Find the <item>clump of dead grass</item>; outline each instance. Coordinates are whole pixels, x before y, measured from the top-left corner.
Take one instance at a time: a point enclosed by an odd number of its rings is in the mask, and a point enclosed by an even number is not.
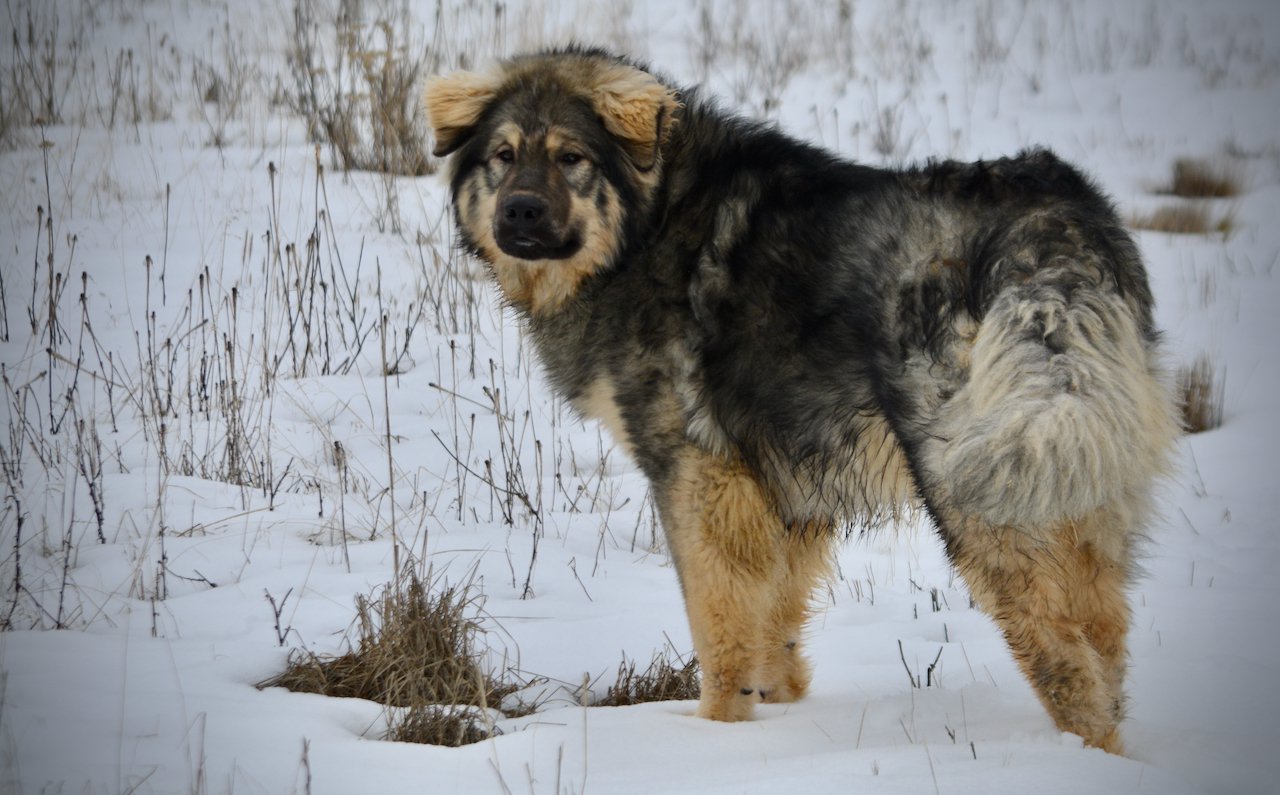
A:
[[[320,655],[304,650],[292,651],[285,671],[257,685],[339,697],[363,698],[389,706],[387,740],[456,746],[485,739],[497,732],[491,716],[502,709],[503,702],[524,686],[485,669],[478,640],[482,630],[476,617],[478,594],[471,587],[442,585],[433,592],[423,580],[411,572],[385,587],[380,595],[357,597],[357,641],[351,651],[338,656]]]
[[[1130,224],[1133,228],[1175,234],[1205,235],[1215,233],[1228,235],[1235,229],[1234,216],[1230,210],[1220,213],[1213,212],[1213,200],[1238,196],[1242,191],[1242,180],[1240,172],[1230,161],[1181,158],[1174,162],[1169,182],[1153,189],[1157,193],[1186,200],[1164,205],[1149,213],[1132,215]]]
[[[1181,411],[1183,427],[1187,433],[1197,433],[1221,427],[1224,412],[1225,370],[1218,370],[1207,355],[1201,354],[1192,365],[1180,368],[1177,377],[1177,397]]]
[[[1174,163],[1171,181],[1165,192],[1184,198],[1225,198],[1237,196],[1241,193],[1241,177],[1238,170],[1228,163],[1210,161],[1188,158],[1181,158]]]
[[[648,667],[638,674],[636,662],[625,657],[619,667],[615,683],[609,687],[606,695],[595,702],[592,706],[624,706],[661,701],[698,699],[700,694],[698,660],[691,655],[686,660],[668,648],[655,654]]]
[[[1174,234],[1208,234],[1212,233],[1229,234],[1234,228],[1234,220],[1229,213],[1214,218],[1205,204],[1197,202],[1165,205],[1148,214],[1138,214],[1131,217],[1130,224],[1133,228]]]

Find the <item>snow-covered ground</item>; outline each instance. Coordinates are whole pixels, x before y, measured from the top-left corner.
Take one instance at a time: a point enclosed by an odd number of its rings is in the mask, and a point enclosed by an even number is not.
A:
[[[726,726],[694,719],[689,701],[606,709],[580,706],[606,689],[624,655],[643,664],[662,647],[691,648],[677,586],[640,474],[598,429],[569,417],[544,384],[515,324],[473,265],[454,253],[441,180],[341,171],[289,106],[295,6],[287,2],[10,0],[0,50],[0,264],[3,268],[0,573],[0,791],[20,793],[767,792],[1280,792],[1280,482],[1277,478],[1280,293],[1280,4],[974,0],[970,2],[761,0],[624,3],[359,3],[367,31],[384,14],[402,42],[444,68],[572,37],[624,49],[800,136],[869,162],[994,156],[1045,143],[1094,174],[1128,217],[1180,201],[1160,193],[1179,157],[1210,159],[1238,175],[1240,196],[1207,202],[1210,219],[1229,219],[1227,234],[1137,233],[1154,281],[1172,369],[1206,353],[1226,377],[1224,426],[1183,440],[1134,600],[1128,758],[1106,755],[1054,730],[987,617],[974,610],[927,527],[914,524],[849,542],[809,639],[817,674],[807,700],[760,708],[755,722]],[[290,650],[345,651],[357,599],[393,579],[395,551],[425,573],[479,589],[493,661],[547,681],[541,710],[499,723],[500,737],[457,749],[387,742],[381,705],[254,687],[283,668]],[[305,1],[322,45],[334,42],[334,8]],[[918,677],[937,659],[929,687],[913,688],[904,664]],[[503,490],[528,494],[533,511]]]

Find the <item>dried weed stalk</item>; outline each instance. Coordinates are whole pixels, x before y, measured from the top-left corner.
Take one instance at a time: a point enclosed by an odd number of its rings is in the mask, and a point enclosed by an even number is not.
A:
[[[314,0],[296,0],[293,9],[293,32],[287,56],[294,88],[289,98],[294,110],[306,120],[312,140],[330,145],[335,161],[344,170],[361,170],[408,176],[421,176],[433,172],[433,164],[428,157],[427,132],[418,94],[419,77],[433,70],[425,48],[409,41],[410,20],[406,12],[396,17],[381,16],[369,23],[363,18],[363,5],[355,0],[341,0],[335,20],[324,21]],[[332,28],[332,47],[325,34]]]
[[[1197,433],[1214,429],[1222,425],[1224,411],[1225,369],[1219,371],[1207,355],[1201,353],[1192,365],[1180,368],[1177,378],[1177,398],[1181,409],[1183,426],[1187,433]]]

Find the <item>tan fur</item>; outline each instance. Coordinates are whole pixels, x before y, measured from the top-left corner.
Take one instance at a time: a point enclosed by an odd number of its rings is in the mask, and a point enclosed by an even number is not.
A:
[[[465,133],[473,127],[502,84],[503,78],[500,73],[455,72],[451,74],[433,78],[427,84],[424,95],[424,104],[436,141],[434,153],[438,156],[450,151],[458,136]]]
[[[1082,736],[1087,744],[1118,754],[1123,753],[1117,727],[1124,715],[1123,677],[1126,665],[1125,637],[1130,615],[1124,590],[1130,563],[1126,549],[1118,556],[1103,551],[1092,539],[1125,534],[1114,526],[1118,515],[1102,510],[1088,517],[1030,533],[1008,527],[991,527],[978,520],[950,520],[963,528],[954,555],[955,564],[969,586],[976,602],[997,621],[1020,667],[1059,728]]]
[[[831,535],[825,524],[807,530],[785,527],[759,483],[743,466],[690,447],[681,456],[674,483],[666,490],[663,506],[664,518],[684,592],[695,648],[704,671],[699,716],[731,722],[750,718],[754,704],[760,700],[791,701],[803,695],[809,682],[809,668],[799,649],[800,631],[810,612],[813,591],[820,578],[829,571]]]
[[[493,144],[496,146],[498,142],[502,142],[514,149],[518,150],[525,144],[525,136],[524,132],[519,125],[511,122],[507,122],[499,126],[495,132]]]
[[[810,664],[800,651],[804,626],[812,615],[815,591],[831,573],[833,558],[832,529],[827,523],[812,523],[804,527],[788,527],[782,539],[782,562],[775,576],[775,603],[765,628],[764,653],[759,681],[760,697],[767,702],[790,702],[801,698],[807,691],[811,676]]]
[[[669,134],[678,103],[672,90],[658,82],[653,76],[628,66],[610,65],[598,71],[591,83],[593,105],[604,121],[606,130],[632,144],[636,159],[644,170],[650,170],[655,163],[659,148]]]
[[[699,716],[721,721],[749,720],[758,697],[754,692],[765,643],[762,618],[772,601],[770,574],[778,567],[784,526],[774,515],[757,484],[743,468],[692,449],[683,456],[664,508],[664,520],[681,580],[693,638],[703,673]]]
[[[568,131],[552,126],[548,130],[544,139],[544,145],[547,151],[553,154],[568,150],[576,150],[577,146],[574,138]]]
[[[616,402],[616,388],[612,381],[606,377],[601,377],[590,385],[585,393],[574,400],[574,406],[586,417],[600,421],[617,444],[630,455],[632,451],[631,440],[626,430]]]

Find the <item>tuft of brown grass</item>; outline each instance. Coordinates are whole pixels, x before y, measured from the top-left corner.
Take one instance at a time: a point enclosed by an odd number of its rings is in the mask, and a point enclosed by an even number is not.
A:
[[[1215,220],[1204,203],[1177,203],[1163,206],[1146,215],[1136,215],[1130,218],[1130,226],[1134,228],[1176,234],[1207,234],[1214,233],[1229,234],[1234,228],[1234,223],[1230,214],[1224,215]]]
[[[1241,178],[1237,169],[1228,164],[1211,162],[1197,159],[1183,158],[1174,163],[1171,182],[1166,191],[1173,195],[1185,198],[1224,198],[1238,196],[1241,192]]]
[[[656,653],[649,665],[643,672],[637,673],[636,661],[624,658],[619,667],[616,682],[610,686],[605,696],[595,702],[592,706],[623,706],[660,701],[683,700],[693,700],[699,698],[700,693],[698,660],[691,655],[686,661],[668,649]]]
[[[257,685],[339,697],[363,698],[391,707],[387,740],[455,746],[484,739],[495,733],[490,710],[500,710],[503,701],[522,687],[486,671],[476,639],[482,630],[475,617],[478,595],[468,587],[442,586],[433,594],[421,578],[411,573],[385,587],[380,597],[357,597],[358,641],[351,651],[334,657],[303,650],[292,651],[285,671]]]
[[[425,707],[405,710],[397,716],[386,738],[395,741],[451,747],[458,747],[484,741],[497,733],[491,728],[483,711],[469,708],[430,705]]]
[[[1206,354],[1200,354],[1192,365],[1180,367],[1177,377],[1177,397],[1181,411],[1184,430],[1188,433],[1198,433],[1220,427],[1223,421],[1225,385],[1225,369],[1219,371]]]

